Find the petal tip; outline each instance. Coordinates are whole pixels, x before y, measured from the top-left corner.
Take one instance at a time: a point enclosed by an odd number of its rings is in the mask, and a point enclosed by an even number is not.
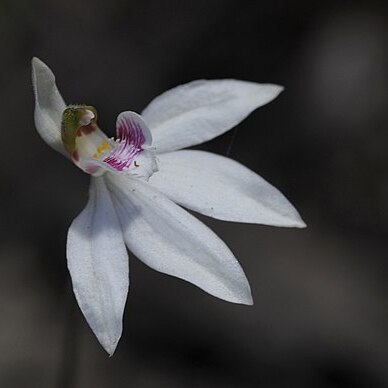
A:
[[[296,226],[297,228],[301,228],[302,229],[307,227],[307,225],[301,218],[300,220]]]
[[[278,90],[278,94],[282,93],[285,89],[285,87],[281,85],[276,85]]]
[[[250,296],[246,296],[248,297],[244,299],[241,303],[242,304],[249,306],[255,305],[254,304],[254,302],[251,294],[248,295]]]
[[[49,67],[42,61],[38,57],[33,57],[31,61],[32,69],[32,77],[33,87],[37,103],[39,103],[39,100],[43,98],[52,98],[55,93],[54,87],[56,89],[55,81],[55,77],[53,73]],[[63,101],[60,97],[62,104],[64,105]]]
[[[271,91],[273,95],[273,99],[274,99],[285,90],[285,87],[281,85],[275,84],[267,84],[267,86]]]
[[[233,303],[249,306],[252,306],[254,303],[253,299],[251,294],[249,292],[249,294],[242,296],[241,296],[237,299],[229,301]]]
[[[34,72],[35,72],[39,70],[48,69],[48,67],[43,61],[36,57],[33,57],[31,61],[32,68]]]
[[[40,59],[34,56],[35,57],[32,57],[31,61],[32,65],[36,65],[40,63],[41,62],[42,62]]]
[[[283,216],[283,219],[281,223],[274,223],[273,226],[283,227],[298,228],[302,229],[307,227],[306,223],[304,221],[300,215],[295,208],[292,208],[292,212],[288,214]]]
[[[113,356],[116,350],[118,344],[119,338],[117,340],[112,342],[113,341],[100,342],[105,351],[108,353],[109,358]]]
[[[308,227],[307,226],[307,225],[299,214],[298,212],[293,218],[291,221],[292,221],[292,225],[290,225],[291,227],[300,228],[300,229]]]
[[[34,88],[38,89],[38,82],[47,82],[50,84],[54,84],[55,86],[55,76],[51,69],[50,69],[48,65],[38,58],[37,57],[33,57],[31,61],[33,78]]]
[[[225,300],[232,303],[250,306],[254,304],[253,299],[251,292],[251,290],[249,284],[248,284],[243,285],[244,289],[240,289],[237,293],[235,293],[233,297],[225,298]],[[247,279],[246,282],[247,283]]]
[[[32,56],[31,63],[33,67],[39,64],[39,62],[42,62],[38,59],[40,58],[38,58],[34,56],[33,58]]]

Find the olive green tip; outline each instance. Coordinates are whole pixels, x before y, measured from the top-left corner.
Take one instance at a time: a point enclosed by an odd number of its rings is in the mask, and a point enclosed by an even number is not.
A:
[[[86,105],[69,105],[64,111],[62,115],[61,130],[61,134],[62,142],[68,152],[72,155],[76,148],[76,138],[78,130],[83,126],[87,126],[92,124],[96,124],[97,120],[97,111],[95,107]],[[89,115],[91,111],[93,115]]]

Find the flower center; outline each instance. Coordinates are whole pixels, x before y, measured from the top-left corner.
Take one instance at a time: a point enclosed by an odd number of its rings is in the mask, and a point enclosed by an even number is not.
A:
[[[62,142],[76,165],[86,172],[93,175],[100,175],[108,170],[117,173],[125,173],[147,179],[157,170],[156,160],[152,152],[146,149],[153,142],[148,128],[140,116],[133,112],[124,112],[119,115],[117,122],[117,140],[109,139],[97,125],[97,110],[91,106],[69,106],[64,112],[62,118]]]

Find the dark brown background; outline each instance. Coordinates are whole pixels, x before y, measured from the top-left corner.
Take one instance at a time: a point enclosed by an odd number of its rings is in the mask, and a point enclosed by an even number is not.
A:
[[[0,345],[0,387],[10,388],[235,387],[388,387],[388,277],[387,244],[388,212],[388,118],[387,107],[388,79],[388,35],[386,2],[358,1],[198,1],[139,1],[124,0],[98,1],[0,0],[0,104],[1,146]],[[154,272],[131,256],[131,288],[125,315],[125,331],[116,353],[110,360],[97,342],[80,313],[71,293],[65,258],[66,229],[87,201],[88,177],[47,146],[38,136],[33,126],[33,102],[30,77],[30,58],[37,55],[55,71],[61,92],[68,103],[88,103],[98,107],[101,127],[113,134],[115,118],[123,109],[139,111],[155,96],[170,87],[195,79],[228,77],[286,85],[286,91],[272,103],[257,111],[241,124],[230,155],[275,184],[296,205],[309,227],[305,231],[219,222],[201,217],[226,241],[241,262],[250,281],[256,305],[250,308],[222,302],[179,280]],[[199,148],[225,154],[231,139],[231,132]]]

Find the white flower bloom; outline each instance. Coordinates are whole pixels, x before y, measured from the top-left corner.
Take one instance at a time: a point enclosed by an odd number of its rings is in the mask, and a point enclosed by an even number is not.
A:
[[[117,140],[110,139],[97,127],[97,112],[92,106],[67,106],[58,91],[52,71],[39,58],[32,61],[35,102],[35,124],[40,135],[49,145],[69,158],[80,168],[91,175],[90,196],[86,207],[70,226],[67,243],[67,260],[77,301],[87,321],[101,344],[112,356],[122,332],[122,319],[129,285],[127,248],[152,269],[189,281],[214,296],[235,303],[252,304],[250,287],[243,271],[230,250],[210,229],[178,205],[218,219],[288,227],[305,227],[297,211],[279,191],[249,169],[230,159],[203,151],[180,150],[209,140],[223,133],[236,125],[255,109],[273,100],[282,90],[281,86],[233,80],[201,80],[173,88],[152,101],[141,116],[133,112],[123,112],[117,118]]]

